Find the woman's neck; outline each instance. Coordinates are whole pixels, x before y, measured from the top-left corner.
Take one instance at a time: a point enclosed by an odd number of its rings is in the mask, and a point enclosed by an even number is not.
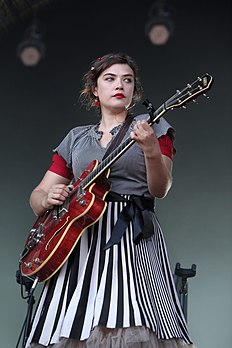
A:
[[[100,130],[104,131],[105,130],[110,130],[116,126],[124,123],[125,120],[127,116],[127,112],[122,112],[124,113],[116,114],[109,114],[107,115],[103,114],[100,122],[99,129]]]

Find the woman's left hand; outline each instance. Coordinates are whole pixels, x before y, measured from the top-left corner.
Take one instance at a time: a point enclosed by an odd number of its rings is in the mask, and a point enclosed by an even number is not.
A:
[[[130,135],[132,139],[136,141],[139,145],[147,157],[148,156],[152,156],[158,153],[160,156],[160,151],[158,139],[156,137],[152,127],[150,126],[146,120],[137,121]]]

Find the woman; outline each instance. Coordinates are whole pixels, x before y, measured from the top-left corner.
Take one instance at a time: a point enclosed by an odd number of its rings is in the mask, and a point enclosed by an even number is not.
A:
[[[100,121],[97,125],[81,126],[72,129],[54,151],[52,164],[37,187],[32,192],[30,202],[32,208],[36,215],[42,215],[48,210],[63,204],[69,195],[73,187],[70,183],[71,179],[77,180],[90,162],[97,159],[100,163],[110,145],[124,124],[128,124],[128,129],[125,129],[124,140],[131,137],[135,143],[113,162],[110,168],[109,180],[111,184],[110,192],[106,196],[107,204],[106,209],[99,220],[85,230],[75,248],[62,268],[46,282],[35,315],[27,347],[77,348],[82,347],[94,348],[121,347],[165,348],[188,347],[192,345],[174,286],[165,244],[160,226],[154,211],[154,198],[164,198],[172,185],[172,169],[174,129],[163,119],[152,127],[147,122],[148,114],[133,117],[129,112],[131,106],[141,98],[142,90],[138,77],[138,70],[135,62],[126,54],[107,54],[93,62],[91,68],[84,77],[84,87],[80,95],[83,103],[89,107],[96,107],[100,115]]]

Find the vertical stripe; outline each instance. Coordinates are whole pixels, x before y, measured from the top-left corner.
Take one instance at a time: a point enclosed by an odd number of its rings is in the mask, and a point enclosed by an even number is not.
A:
[[[132,226],[131,222],[128,231],[127,229],[128,233],[126,234],[127,238],[127,247],[128,263],[129,283],[129,291],[131,299],[131,304],[133,320],[133,325],[138,326],[142,326],[141,313],[137,299],[136,279],[135,272],[134,249]]]
[[[58,341],[60,336],[60,332],[62,327],[63,322],[63,318],[65,314],[66,310],[66,305],[67,297],[68,287],[66,287],[64,296],[63,301],[59,301],[62,303],[62,307],[59,312],[59,316],[58,313],[58,311],[56,316],[58,320],[57,319],[57,323],[54,323],[54,328],[55,330],[52,335],[51,344]]]
[[[70,313],[66,315],[72,317],[74,318],[73,324],[71,320],[69,323],[71,328],[70,333],[71,338],[74,335],[80,336],[82,332],[84,323],[84,318],[85,320],[84,314],[87,308],[88,300],[88,295],[91,284],[91,282],[92,276],[91,278],[93,267],[95,250],[97,242],[97,235],[93,232],[93,236],[90,250],[88,256],[86,268],[86,272],[83,272],[83,278],[82,289],[80,286],[80,291],[77,291],[81,294],[78,300],[79,302],[77,306],[76,307],[76,314],[75,312],[73,313],[73,310],[71,306],[74,305],[74,301],[71,302],[68,310]],[[74,314],[71,316],[71,312]]]
[[[82,336],[85,337],[89,337],[89,334],[92,329],[93,314],[94,312],[95,300],[97,292],[98,282],[98,269],[99,251],[99,247],[100,241],[96,234],[97,245],[96,245],[94,257],[93,265],[91,265],[92,268],[90,272],[91,276],[90,282],[89,285],[89,291],[87,291],[88,296],[88,300],[86,305],[85,318],[84,322],[83,323]],[[92,270],[97,270],[93,273]]]
[[[118,302],[118,308],[123,308],[123,316],[121,315],[122,324],[120,326],[119,322],[119,318],[116,325],[119,327],[129,327],[130,325],[130,309],[131,305],[128,286],[129,286],[128,274],[128,270],[125,249],[125,238],[123,238],[121,242],[120,254],[121,256],[121,266],[120,273],[122,281],[121,287],[119,293],[120,302]]]
[[[116,266],[118,270],[118,277],[117,281],[118,287],[117,308],[121,309],[122,308],[124,307],[124,294],[123,290],[124,280],[122,282],[123,277],[123,273],[122,258],[121,248],[119,246],[118,251],[118,261]],[[119,310],[117,310],[116,327],[123,327],[123,312],[125,311]]]
[[[110,271],[109,272],[108,283],[109,281],[109,287],[110,291],[108,291],[107,295],[110,301],[106,301],[109,303],[108,313],[110,314],[106,323],[106,326],[110,328],[114,328],[116,325],[117,311],[118,291],[118,271],[116,266],[117,262],[118,254],[118,246],[113,246],[112,249],[112,266]]]
[[[51,297],[52,296],[48,296],[47,301],[49,305],[46,311],[46,319],[45,317],[46,326],[45,324],[41,333],[40,339],[47,345],[50,343],[50,339],[52,332],[54,322],[56,313],[58,309],[59,304],[59,300],[62,292],[63,286],[62,288],[63,281],[65,277],[65,266],[60,272],[59,277],[56,282],[54,287],[53,292],[55,295]],[[67,268],[67,263],[66,266]],[[49,291],[48,294],[49,295]]]
[[[111,283],[112,278],[113,252],[111,248],[108,252],[109,252],[109,257],[107,270],[106,274],[106,278],[104,288],[105,286],[104,293],[104,299],[99,320],[99,324],[105,326],[108,320],[108,316],[110,315],[109,311],[110,305],[110,300],[112,285],[112,281]]]

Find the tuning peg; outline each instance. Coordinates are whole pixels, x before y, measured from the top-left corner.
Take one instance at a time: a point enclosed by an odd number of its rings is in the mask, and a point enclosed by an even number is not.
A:
[[[211,98],[206,94],[205,93],[202,95],[208,99]]]
[[[186,105],[182,105],[182,108],[185,109],[187,108]]]

